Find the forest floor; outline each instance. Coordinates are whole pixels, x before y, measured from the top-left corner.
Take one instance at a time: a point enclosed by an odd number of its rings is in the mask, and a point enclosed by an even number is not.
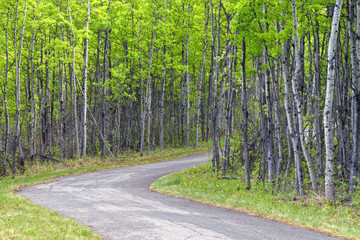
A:
[[[332,236],[347,239],[360,239],[360,199],[354,199],[351,204],[340,201],[334,203],[326,202],[321,196],[310,193],[305,197],[298,197],[294,191],[276,191],[269,187],[264,187],[261,183],[253,181],[251,190],[245,190],[245,181],[238,177],[224,177],[212,171],[210,164],[205,164],[165,176],[155,181],[151,188],[159,192],[179,197],[183,197],[215,206],[232,209],[252,215],[258,216],[289,224],[295,226],[314,230]]]
[[[52,211],[46,208],[33,203],[25,198],[15,193],[23,187],[54,181],[54,178],[77,174],[121,167],[146,164],[150,163],[163,161],[199,153],[208,152],[212,144],[205,143],[196,148],[185,148],[167,149],[160,153],[159,151],[153,152],[148,156],[141,157],[139,154],[131,154],[125,155],[120,158],[99,157],[76,160],[67,160],[66,164],[40,163],[27,166],[24,175],[16,175],[14,179],[10,177],[5,177],[0,180],[0,239],[98,239],[102,239],[87,227],[75,221],[62,216],[56,211]]]

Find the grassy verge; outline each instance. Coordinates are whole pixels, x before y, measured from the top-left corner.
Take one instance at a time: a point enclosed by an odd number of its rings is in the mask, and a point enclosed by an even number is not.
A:
[[[212,172],[209,163],[204,165],[162,177],[153,184],[151,188],[158,191],[172,195],[184,197],[196,200],[201,202],[223,207],[235,209],[253,215],[257,215],[287,223],[297,226],[315,230],[335,236],[351,239],[360,239],[360,211],[359,204],[346,205],[344,204],[331,204],[326,202],[318,197],[306,198],[296,198],[295,195],[289,197],[287,193],[275,193],[252,182],[252,190],[245,190],[245,185],[242,180],[236,179],[222,179],[218,177]]]
[[[144,164],[172,159],[194,154],[209,151],[210,144],[203,144],[198,148],[176,149],[166,150],[160,153],[154,152],[148,156],[140,157],[139,154],[124,156],[120,159],[106,158],[89,158],[85,159],[68,161],[67,165],[42,164],[37,166],[29,166],[25,175],[18,176],[14,179],[9,178],[5,178],[0,181],[0,239],[102,239],[90,230],[90,229],[72,220],[66,218],[44,207],[35,204],[13,192],[22,187],[52,181],[53,178],[63,176],[106,169],[127,166]]]

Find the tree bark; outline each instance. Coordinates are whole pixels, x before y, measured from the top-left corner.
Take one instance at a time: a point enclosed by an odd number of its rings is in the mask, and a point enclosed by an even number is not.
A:
[[[6,173],[6,168],[8,153],[9,142],[10,130],[10,123],[8,107],[7,94],[7,89],[9,74],[9,51],[8,36],[9,30],[10,8],[8,8],[7,21],[7,23],[5,33],[5,37],[6,57],[6,64],[5,75],[4,92],[5,122],[5,126],[4,147],[4,156],[2,166],[3,175],[7,174]]]
[[[350,34],[351,54],[352,75],[353,95],[352,105],[353,119],[352,125],[353,131],[352,137],[353,141],[352,154],[350,166],[349,185],[350,192],[355,192],[355,187],[359,180],[357,176],[359,165],[360,138],[360,78],[359,80],[360,72],[360,9],[360,1],[356,0],[356,31],[354,35],[351,22],[354,22],[354,9],[355,7],[352,0],[350,0],[351,6],[349,11],[350,18],[348,22],[348,30]]]
[[[87,35],[84,40],[84,58],[83,87],[83,138],[83,142],[82,157],[86,157],[87,141],[87,89],[88,69],[88,44],[89,40]],[[87,5],[87,10],[86,29],[86,34],[90,33],[89,32],[89,23],[91,10],[90,7],[90,0],[88,0]]]
[[[189,19],[188,25],[186,43],[186,144],[188,148],[190,145],[190,83],[189,64],[189,48],[190,36],[189,32],[190,26],[190,21]],[[187,17],[190,17],[190,4],[188,4],[188,8],[187,13],[189,16]]]
[[[148,73],[147,77],[146,92],[146,101],[145,103],[147,115],[148,133],[147,139],[148,143],[148,148],[147,153],[149,156],[150,150],[150,136],[151,128],[150,130],[151,124],[151,112],[152,94],[152,90],[151,86],[152,86],[151,82],[152,82],[151,76],[152,64],[154,48],[154,44],[156,36],[156,28],[155,30],[156,24],[156,17],[155,13],[156,7],[156,0],[155,0],[154,4],[153,15],[153,27],[151,37],[151,43],[149,51]]]
[[[328,47],[328,63],[327,78],[326,93],[324,111],[324,122],[326,158],[325,179],[325,190],[326,200],[335,201],[335,192],[333,179],[334,165],[334,133],[332,116],[333,108],[333,102],[335,82],[335,66],[336,44],[338,33],[340,16],[343,0],[336,0],[332,22],[331,32]]]
[[[247,99],[247,95],[246,74],[246,47],[245,40],[243,37],[242,42],[242,60],[241,64],[242,68],[242,130],[243,134],[244,150],[245,176],[246,186],[247,191],[251,188],[250,175],[249,152],[248,143],[248,114]]]
[[[109,39],[109,27],[107,27],[105,31],[104,48],[103,70],[103,85],[102,100],[101,119],[101,127],[102,135],[104,138],[102,141],[101,146],[101,150],[102,154],[105,154],[106,142],[105,142],[107,137],[106,134],[106,106],[107,108],[106,102],[107,88],[108,68],[108,59]]]
[[[270,92],[270,85],[269,71],[268,69],[264,69],[265,89],[265,98],[267,110],[267,155],[268,173],[268,177],[269,183],[273,182],[274,171],[273,166],[273,136],[272,131],[273,127],[272,114],[272,102]],[[267,57],[267,50],[265,45],[263,48],[263,65],[268,64]]]
[[[15,66],[16,72],[15,89],[16,109],[15,120],[16,118],[15,134],[13,146],[12,167],[12,175],[14,176],[16,173],[16,152],[18,148],[20,153],[22,152],[20,141],[21,130],[20,121],[21,121],[20,116],[21,98],[20,100],[21,84],[21,80],[20,76],[21,72],[21,64],[23,45],[24,33],[26,16],[27,12],[27,1],[25,1],[24,14],[22,28],[21,27],[20,45],[18,50],[17,35],[17,28],[18,12],[19,0],[17,0],[16,13],[14,32],[14,36],[15,58]]]
[[[164,57],[164,68],[163,77],[161,85],[160,107],[159,122],[160,133],[159,136],[159,145],[160,151],[163,151],[164,145],[164,119],[165,107],[164,103],[165,93],[166,82],[167,66],[167,54],[166,49],[167,51],[166,44],[166,38],[164,41],[163,51]],[[165,10],[164,23],[166,27],[167,21],[167,12],[166,14],[167,8],[167,0],[165,0],[164,5],[165,3]]]
[[[201,105],[200,107],[201,101],[201,95],[202,87],[205,75],[206,54],[207,46],[207,30],[208,26],[207,13],[207,7],[205,2],[205,22],[204,39],[203,56],[201,70],[198,88],[198,95],[197,97],[196,112],[195,133],[195,147],[198,147],[199,129],[200,111]]]
[[[299,124],[298,129],[301,147],[304,156],[307,164],[312,186],[313,191],[316,192],[318,191],[318,185],[315,172],[314,170],[312,161],[308,152],[305,139],[303,118],[302,103],[300,96],[300,89],[301,85],[299,85],[299,81],[301,68],[301,57],[299,49],[298,31],[297,8],[296,4],[296,0],[292,1],[293,6],[293,10],[294,32],[295,30],[294,37],[294,49],[295,65],[295,69],[292,78],[292,84],[293,94],[296,106],[295,111],[295,116],[293,116],[297,118]]]
[[[75,141],[76,147],[77,157],[80,158],[81,151],[80,150],[79,135],[77,109],[77,93],[76,80],[75,61],[75,39],[76,41],[75,34],[73,24],[70,7],[70,3],[69,0],[68,1],[68,10],[71,28],[72,30],[72,37],[73,37],[71,45],[72,45],[72,71],[73,97],[72,95],[73,101],[73,112],[74,116],[75,134]]]
[[[282,45],[282,64],[284,83],[284,102],[287,120],[287,124],[289,133],[293,147],[294,152],[295,166],[295,177],[298,184],[298,190],[300,195],[304,195],[304,189],[303,189],[300,168],[301,164],[300,151],[300,147],[297,132],[294,128],[294,125],[292,117],[291,94],[291,80],[289,76],[288,66],[289,60],[288,58],[289,54],[288,55],[289,42],[285,41]]]

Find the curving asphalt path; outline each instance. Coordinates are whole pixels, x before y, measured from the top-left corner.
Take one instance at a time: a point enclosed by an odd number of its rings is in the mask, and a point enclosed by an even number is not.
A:
[[[296,228],[288,225],[265,219],[248,215],[234,211],[210,206],[188,200],[168,196],[149,191],[147,187],[159,177],[186,168],[208,161],[205,153],[169,161],[145,165],[120,168],[60,178],[55,182],[24,188],[19,193],[36,203],[57,211],[61,214],[88,226],[95,232],[107,239],[122,239],[126,240],[135,239],[162,239],[167,240],[204,239],[274,239],[279,240],[284,239],[318,240],[335,239],[309,230]]]

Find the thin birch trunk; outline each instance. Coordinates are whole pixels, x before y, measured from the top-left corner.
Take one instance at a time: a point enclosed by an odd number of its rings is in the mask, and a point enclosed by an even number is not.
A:
[[[286,184],[289,173],[290,172],[291,164],[293,157],[292,144],[290,137],[289,131],[287,126],[286,133],[288,149],[288,160],[284,176],[283,181],[283,185],[285,185]]]
[[[247,99],[247,95],[246,74],[246,49],[245,40],[243,37],[242,42],[242,60],[241,64],[242,68],[242,130],[243,134],[244,150],[245,175],[246,187],[247,190],[250,190],[251,187],[250,176],[249,152],[248,143],[248,114]]]
[[[325,101],[324,112],[324,122],[326,158],[325,179],[325,190],[326,200],[335,201],[335,192],[333,179],[334,167],[334,133],[332,116],[333,108],[333,102],[335,82],[335,76],[336,44],[338,33],[340,16],[343,0],[337,0],[334,7],[334,12],[332,22],[331,32],[328,47],[328,61],[327,80]]]
[[[5,37],[6,57],[6,65],[5,74],[4,93],[4,97],[5,117],[5,127],[4,148],[4,156],[2,166],[4,176],[6,173],[6,168],[8,153],[8,149],[10,133],[9,118],[8,104],[7,97],[7,89],[9,74],[9,48],[8,39],[10,12],[10,8],[8,8],[7,21],[7,23],[5,33]]]
[[[215,60],[215,38],[214,17],[214,12],[212,0],[209,0],[210,6],[211,29],[211,36],[212,40],[211,49],[211,60],[208,83],[208,87],[207,108],[207,114],[206,119],[207,117],[206,130],[206,141],[209,141],[210,133],[210,123],[213,118],[212,117],[212,113],[214,110],[214,108],[211,112],[211,99],[215,97],[212,95],[213,89],[214,76]]]
[[[20,45],[18,50],[17,43],[17,30],[18,10],[19,0],[17,0],[16,13],[14,32],[14,36],[15,58],[15,63],[16,73],[15,88],[16,110],[15,118],[16,120],[15,134],[14,141],[12,161],[12,175],[14,176],[16,172],[16,152],[18,148],[20,153],[22,152],[21,148],[20,139],[21,131],[20,120],[20,113],[21,101],[20,103],[21,81],[20,75],[21,73],[21,64],[23,45],[24,33],[26,16],[27,12],[27,1],[25,1],[25,5],[23,21],[20,38]],[[21,153],[20,156],[21,159]]]
[[[223,164],[222,163],[223,171],[225,175],[230,164],[230,139],[231,135],[232,117],[232,113],[234,93],[233,89],[234,85],[232,77],[233,57],[229,57],[229,55],[234,56],[236,47],[231,44],[230,39],[226,41],[225,65],[224,74],[222,82],[222,90],[221,92],[223,95],[220,105],[224,106],[224,110],[219,111],[224,114],[225,118],[225,138],[224,149]],[[227,26],[227,35],[230,36],[231,32],[230,33],[231,21],[233,15],[226,15],[228,25]],[[228,96],[226,105],[225,107],[225,80],[228,79],[228,91],[227,96]],[[236,68],[236,62],[233,67]]]
[[[204,39],[203,56],[201,70],[199,82],[198,92],[196,108],[196,113],[195,132],[195,147],[198,147],[199,129],[200,110],[202,85],[204,80],[205,74],[206,55],[207,45],[207,34],[208,22],[206,14],[207,12],[207,8],[205,3],[205,22]]]
[[[324,138],[321,124],[322,123],[320,115],[321,93],[321,77],[320,79],[321,74],[320,57],[319,34],[319,24],[317,20],[317,16],[315,14],[315,27],[316,25],[314,36],[314,78],[313,84],[314,84],[313,88],[315,99],[315,128],[316,134],[317,156],[317,174],[320,179],[323,175],[323,146],[322,142]]]
[[[273,182],[274,171],[273,166],[273,140],[272,131],[273,127],[272,118],[272,102],[270,92],[270,83],[269,72],[266,68],[264,71],[265,87],[265,98],[267,110],[267,155],[268,173],[268,177],[269,183]],[[266,64],[267,62],[267,53],[266,46],[264,46],[263,49],[263,63]]]
[[[31,60],[31,108],[30,129],[30,150],[31,160],[34,160],[36,151],[35,137],[36,131],[36,117],[35,119],[36,114],[36,110],[35,89],[34,78],[35,73],[34,64],[34,55],[35,35],[35,29],[34,27],[32,34],[32,38],[31,51],[30,56]],[[36,14],[34,14],[34,16],[33,20],[35,23]],[[34,13],[35,13],[36,4],[35,6],[34,4]]]
[[[83,142],[82,157],[86,157],[87,141],[87,93],[88,65],[88,44],[89,40],[87,35],[84,40],[84,46],[85,44],[84,51],[84,62],[83,83],[83,132]],[[90,0],[88,0],[86,26],[86,34],[90,33],[89,32],[89,23],[91,10],[90,7]]]
[[[289,56],[288,50],[289,46],[289,42],[285,41],[282,45],[282,64],[284,83],[284,102],[287,120],[287,124],[289,133],[293,147],[294,152],[295,166],[295,177],[298,184],[298,190],[300,195],[304,195],[304,189],[303,189],[300,168],[301,163],[300,152],[300,146],[298,138],[297,132],[294,128],[294,123],[292,118],[291,93],[291,80],[289,76],[288,64],[289,62],[288,56]],[[283,22],[282,25],[283,28]]]
[[[263,186],[265,185],[266,171],[266,163],[267,149],[266,134],[267,130],[265,118],[264,113],[264,107],[265,103],[264,96],[264,83],[260,69],[259,57],[255,57],[255,67],[257,70],[256,76],[257,80],[257,90],[259,105],[260,118],[261,134],[261,146],[262,158],[262,162],[261,167],[262,165],[261,178]],[[260,170],[259,168],[259,172],[260,174]]]
[[[216,59],[215,61],[215,57],[218,54],[214,52],[216,51],[212,51],[212,56],[211,77],[213,81],[214,84],[213,89],[213,99],[214,97],[213,104],[212,116],[213,134],[213,147],[212,166],[212,170],[215,171],[218,167],[219,162],[218,139],[215,137],[217,136],[216,131],[217,121],[216,123],[217,118],[218,102],[217,104],[218,98],[218,88],[217,79],[218,77],[216,73],[217,63]],[[211,23],[212,41],[212,45],[215,46],[215,41],[214,20],[214,12],[212,0],[209,0],[210,4],[211,12]]]
[[[77,109],[77,95],[76,80],[75,61],[75,39],[76,41],[75,34],[73,24],[70,7],[70,3],[69,0],[68,1],[68,10],[70,22],[72,33],[72,44],[71,42],[72,48],[72,73],[73,93],[73,97],[72,95],[73,101],[73,111],[74,117],[75,133],[75,140],[77,156],[78,158],[82,157],[79,155],[81,154],[79,140],[79,135]]]
[[[166,49],[167,51],[166,44],[166,38],[164,41],[163,51],[164,57],[164,68],[163,77],[161,85],[160,107],[159,122],[160,133],[159,136],[159,145],[160,151],[163,151],[164,145],[164,119],[165,107],[164,103],[165,93],[166,80],[167,66],[167,58],[166,53],[167,55]],[[165,3],[165,12],[164,21],[165,27],[167,24],[167,0],[165,0],[164,5]]]
[[[318,191],[318,185],[312,161],[308,152],[305,139],[303,118],[302,103],[300,96],[300,87],[299,82],[301,67],[301,57],[299,49],[298,31],[297,8],[296,4],[296,0],[292,1],[293,6],[293,10],[294,32],[295,30],[294,37],[294,49],[295,65],[295,69],[292,78],[292,89],[296,107],[295,112],[295,116],[293,116],[297,118],[299,124],[298,129],[301,147],[304,156],[307,164],[311,182],[313,191],[316,192]]]
[[[102,100],[101,119],[101,128],[102,134],[104,138],[101,144],[101,150],[102,154],[105,154],[106,136],[106,100],[107,90],[106,83],[108,76],[108,58],[109,40],[108,42],[109,36],[109,27],[107,27],[105,31],[104,48],[103,70],[103,87]]]
[[[117,107],[116,124],[116,156],[119,156],[120,152],[121,144],[121,125],[122,107],[121,105],[122,101],[122,93],[123,89],[119,82],[118,83],[120,86],[119,94],[117,100]],[[123,68],[123,73],[124,71],[124,66]]]
[[[154,18],[153,23],[153,28],[151,38],[151,43],[149,51],[149,56],[148,71],[146,89],[146,103],[145,103],[147,114],[148,134],[147,138],[148,146],[147,152],[148,156],[150,152],[150,136],[151,128],[150,130],[151,124],[151,112],[152,92],[151,84],[152,80],[151,78],[152,62],[153,58],[154,44],[156,36],[156,28],[155,30],[156,24],[156,17],[155,13],[156,7],[156,0],[155,0],[154,4],[153,15]]]
[[[356,179],[357,175],[359,160],[360,138],[360,96],[359,91],[360,89],[358,77],[360,73],[360,58],[359,60],[360,52],[359,53],[360,45],[360,40],[358,39],[360,36],[360,1],[356,1],[356,7],[352,0],[350,0],[349,9],[349,19],[347,23],[348,30],[349,34],[351,51],[351,60],[352,84],[353,88],[352,95],[352,126],[353,132],[352,137],[353,141],[352,150],[352,154],[350,166],[349,185],[350,192],[355,192],[355,186],[358,179]],[[355,7],[357,12],[356,23],[356,33],[354,33],[352,24],[355,20],[354,17]]]
[[[214,73],[214,80],[213,97],[214,95],[213,114],[213,148],[212,167],[215,172],[215,170],[219,171],[220,169],[220,160],[218,144],[219,144],[220,130],[220,121],[219,117],[221,113],[220,112],[219,99],[218,88],[219,82],[218,84],[219,76],[219,69],[217,60],[214,60],[214,67],[213,65]],[[219,18],[221,10],[220,5],[221,7],[221,0],[220,0],[218,8],[219,14],[217,21],[216,45],[216,49],[215,56],[219,56],[220,42],[220,36],[219,38],[220,30],[220,20]],[[212,1],[210,0],[211,4],[211,8],[212,6],[213,8]],[[215,36],[213,36],[213,41],[215,41]],[[221,93],[220,95],[220,100],[221,98]],[[213,22],[213,18],[212,16],[212,20]]]
[[[190,145],[190,82],[189,65],[189,48],[190,36],[189,32],[187,34],[186,45],[186,144],[188,148]],[[187,13],[190,17],[190,4],[188,4],[188,8]],[[188,26],[188,31],[189,31],[190,27],[190,21],[189,19]]]
[[[144,97],[143,84],[143,77],[142,79],[143,71],[143,58],[141,58],[140,61],[140,130],[141,134],[140,141],[140,156],[143,156],[144,147],[145,133],[145,123],[146,111],[146,107],[147,107],[145,103],[147,96]],[[140,22],[139,33],[139,37],[140,39],[142,27],[141,29],[141,24]],[[141,51],[141,56],[142,54],[142,49]]]

